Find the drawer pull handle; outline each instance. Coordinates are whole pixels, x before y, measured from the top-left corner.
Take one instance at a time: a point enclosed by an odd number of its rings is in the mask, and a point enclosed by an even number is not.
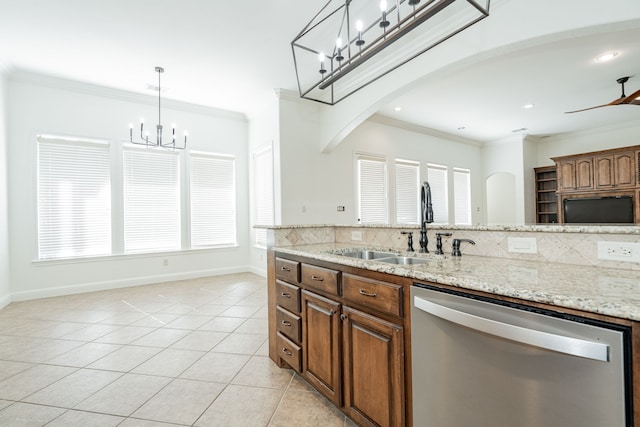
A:
[[[324,278],[319,276],[312,275],[311,278],[314,281],[324,281]]]
[[[364,291],[366,290],[360,289],[359,292],[361,295],[369,297],[375,297],[378,295],[375,293],[371,293]]]
[[[289,267],[281,266],[281,270],[283,271],[287,271],[289,272],[292,270]]]
[[[281,296],[285,298],[291,298],[291,295],[289,293],[281,292]]]
[[[286,348],[285,349],[283,346],[282,351],[285,355],[290,356],[292,355],[292,352]]]
[[[281,323],[285,326],[290,327],[292,325],[291,322],[284,320],[282,320]]]

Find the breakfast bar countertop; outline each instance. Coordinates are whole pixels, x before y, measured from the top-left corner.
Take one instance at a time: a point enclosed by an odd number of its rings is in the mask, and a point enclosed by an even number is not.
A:
[[[365,260],[339,255],[352,249],[364,249],[387,250],[379,248],[363,247],[351,244],[325,243],[317,244],[272,247],[274,251],[375,271],[411,278],[417,281],[426,281],[530,301],[626,319],[640,321],[640,271],[555,263],[549,263],[467,255],[460,257],[402,252],[401,256],[413,256],[426,258],[430,262],[414,265],[398,265],[372,260]]]

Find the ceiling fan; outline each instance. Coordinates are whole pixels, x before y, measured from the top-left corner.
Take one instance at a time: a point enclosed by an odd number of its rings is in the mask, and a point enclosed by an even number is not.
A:
[[[622,92],[621,97],[610,102],[609,103],[592,107],[573,111],[565,112],[566,114],[580,112],[602,107],[618,105],[624,104],[635,105],[640,105],[640,89],[627,96],[625,94],[624,86],[630,77],[626,77],[621,77],[616,80],[621,86]]]

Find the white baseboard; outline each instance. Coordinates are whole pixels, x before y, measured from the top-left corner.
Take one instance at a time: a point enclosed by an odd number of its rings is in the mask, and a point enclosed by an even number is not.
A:
[[[7,295],[0,297],[0,310],[7,306],[8,305],[12,302],[12,298],[10,294],[7,294]]]
[[[99,291],[145,285],[157,283],[198,278],[212,276],[217,276],[229,274],[251,272],[262,276],[259,272],[255,272],[249,265],[214,269],[149,276],[144,276],[111,281],[97,282],[32,290],[26,291],[14,292],[9,296],[7,304],[12,301],[23,301],[35,299],[61,296],[87,292]],[[2,303],[3,299],[0,299],[0,308],[2,308]]]
[[[250,266],[249,271],[250,272],[254,274],[258,275],[262,277],[267,278],[267,272],[266,268],[257,268],[254,266]]]

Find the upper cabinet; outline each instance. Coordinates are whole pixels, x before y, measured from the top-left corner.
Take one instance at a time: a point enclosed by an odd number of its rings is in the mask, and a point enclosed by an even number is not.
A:
[[[595,188],[600,189],[632,188],[636,186],[636,182],[635,151],[626,151],[618,153],[605,155],[600,155],[594,156],[595,174]]]
[[[558,191],[569,190],[567,191],[584,190],[589,190],[593,189],[593,158],[587,156],[586,158],[561,160],[557,162],[558,174]]]
[[[639,181],[638,159],[640,151],[640,146],[622,148],[553,158],[556,163],[558,178],[558,193],[591,192],[597,192],[635,188]]]

